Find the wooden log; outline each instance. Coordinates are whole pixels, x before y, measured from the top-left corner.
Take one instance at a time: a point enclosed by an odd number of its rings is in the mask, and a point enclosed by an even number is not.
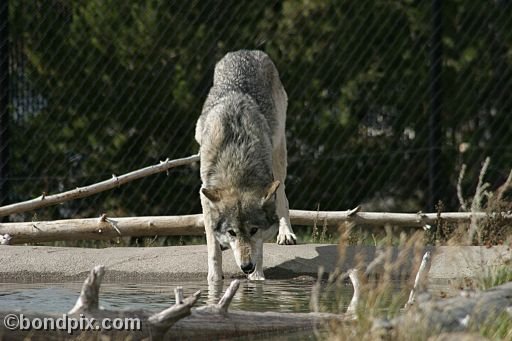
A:
[[[62,240],[108,240],[126,236],[132,237],[143,236],[161,236],[204,235],[204,228],[202,215],[198,215],[142,217],[110,218],[103,216],[99,218],[77,219],[35,222],[11,223],[0,223],[0,235],[5,234],[9,236],[8,244],[13,245],[34,242],[44,242]]]
[[[122,236],[128,237],[147,236],[170,236],[203,235],[204,231],[203,219],[201,214],[194,215],[110,218],[103,215],[99,218],[75,219],[33,222],[0,223],[0,244],[18,244],[64,240],[107,240]],[[392,225],[415,228],[421,228],[437,222],[438,213],[417,214],[413,213],[362,212],[346,211],[312,211],[290,210],[291,224],[298,225],[312,226],[319,222],[324,222],[328,225],[339,225],[345,222],[368,225]],[[441,219],[448,222],[469,222],[473,219],[483,219],[490,216],[499,215],[504,219],[512,220],[512,213],[496,213],[490,214],[483,212],[474,213],[470,212],[447,212],[439,214]]]
[[[438,213],[400,213],[378,212],[359,212],[353,213],[353,210],[343,211],[318,211],[290,210],[290,218],[293,225],[312,225],[316,222],[321,223],[325,222],[328,225],[339,225],[346,222],[351,222],[362,225],[386,225],[428,228],[428,225],[435,224],[439,218],[446,222],[451,223],[470,222],[473,217],[477,219],[482,219],[498,215],[504,219],[508,220],[512,220],[512,213],[506,213],[466,212],[444,212],[440,213],[438,218]]]
[[[129,182],[151,175],[166,171],[172,168],[193,163],[199,161],[199,154],[179,159],[173,160],[168,159],[157,164],[124,174],[120,176],[112,175],[112,178],[101,182],[60,193],[51,195],[44,194],[39,197],[26,201],[16,203],[0,207],[0,216],[6,216],[11,214],[24,212],[57,204],[68,201],[89,196],[118,187]]]
[[[212,314],[207,314],[194,309],[191,315],[177,322],[172,328],[173,336],[179,339],[193,340],[218,339],[225,339],[233,337],[240,337],[253,338],[257,336],[276,334],[281,336],[284,332],[287,335],[302,331],[310,333],[316,328],[320,329],[332,322],[342,323],[346,322],[349,323],[353,322],[352,318],[347,319],[343,315],[339,315],[327,313],[290,313],[268,312],[231,311],[227,315]]]

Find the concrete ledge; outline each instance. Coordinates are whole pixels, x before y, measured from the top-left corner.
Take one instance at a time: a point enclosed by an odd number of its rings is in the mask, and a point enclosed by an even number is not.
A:
[[[83,280],[92,267],[99,264],[105,265],[107,269],[105,281],[172,281],[190,279],[205,280],[207,271],[207,253],[205,245],[185,246],[136,248],[114,248],[98,249],[34,246],[0,246],[0,282],[55,282]],[[319,265],[323,266],[327,272],[333,271],[339,262],[338,246],[330,244],[309,244],[289,246],[281,246],[274,244],[265,244],[264,250],[265,274],[268,279],[292,278],[304,275],[316,276]],[[433,249],[433,259],[429,279],[445,279],[480,276],[490,267],[502,264],[512,264],[512,252],[508,246],[501,246],[489,248],[472,246],[468,247],[446,246]],[[344,270],[351,268],[360,261],[367,263],[375,257],[376,248],[369,246],[351,246],[345,249],[345,256],[339,265]],[[223,253],[224,270],[226,278],[242,275],[235,263],[232,253],[229,249]],[[407,274],[413,271],[412,252],[399,272]],[[397,257],[399,249],[393,248],[393,258]],[[383,269],[376,269],[377,274]]]

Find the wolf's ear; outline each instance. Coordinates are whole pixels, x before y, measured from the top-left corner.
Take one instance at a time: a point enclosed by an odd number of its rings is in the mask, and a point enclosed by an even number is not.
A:
[[[263,201],[264,203],[270,200],[280,185],[280,181],[277,180],[273,182],[267,187],[265,197],[264,195]]]
[[[220,201],[221,197],[220,191],[218,189],[206,188],[201,188],[201,190],[202,194],[212,202],[216,202]]]

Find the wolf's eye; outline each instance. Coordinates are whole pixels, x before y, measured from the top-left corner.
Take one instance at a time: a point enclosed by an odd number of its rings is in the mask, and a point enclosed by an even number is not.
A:
[[[236,236],[236,232],[233,230],[228,230],[228,232],[231,236],[235,237]]]
[[[257,233],[258,229],[259,228],[253,228],[250,230],[250,234],[251,236]]]

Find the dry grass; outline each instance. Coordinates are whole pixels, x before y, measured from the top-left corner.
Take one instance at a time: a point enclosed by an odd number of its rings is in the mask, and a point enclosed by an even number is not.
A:
[[[490,158],[486,158],[481,168],[473,197],[470,200],[464,199],[462,192],[462,182],[466,168],[465,164],[462,167],[458,179],[457,191],[460,204],[461,210],[473,212],[487,212],[486,218],[480,220],[475,218],[468,224],[460,224],[457,226],[442,226],[442,232],[437,236],[437,240],[441,242],[445,242],[450,245],[484,245],[488,246],[508,244],[512,244],[512,223],[504,219],[501,213],[512,212],[512,169],[503,184],[493,191],[490,188],[490,184],[485,181],[485,176],[490,163]]]

